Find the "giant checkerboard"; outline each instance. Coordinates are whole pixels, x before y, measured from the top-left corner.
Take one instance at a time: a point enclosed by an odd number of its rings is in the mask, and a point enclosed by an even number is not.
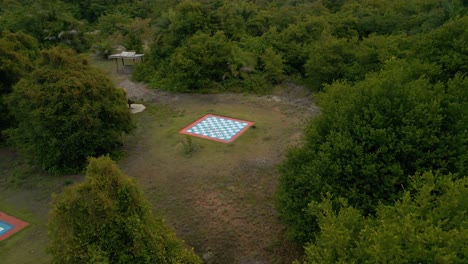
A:
[[[188,135],[217,141],[219,142],[228,143],[232,142],[254,124],[254,122],[236,119],[217,115],[207,114],[186,127],[179,131],[179,133]]]

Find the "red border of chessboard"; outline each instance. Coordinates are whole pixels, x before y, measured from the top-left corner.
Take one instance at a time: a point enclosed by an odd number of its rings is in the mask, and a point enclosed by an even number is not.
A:
[[[239,119],[223,116],[210,114],[206,114],[193,122],[179,131],[180,134],[183,134],[196,137],[207,139],[219,142],[226,143],[230,143],[232,142],[245,132],[247,129],[255,124],[254,122]],[[191,128],[196,125],[196,124],[201,122],[208,117],[216,117],[237,121],[247,123],[248,125],[241,130],[228,141],[214,138],[206,136],[194,134],[186,131]]]
[[[14,217],[8,215],[0,211],[0,220],[1,220],[13,226],[14,227],[2,235],[0,235],[0,241],[7,239],[9,237],[15,233],[19,231],[25,227],[29,225],[30,224]]]

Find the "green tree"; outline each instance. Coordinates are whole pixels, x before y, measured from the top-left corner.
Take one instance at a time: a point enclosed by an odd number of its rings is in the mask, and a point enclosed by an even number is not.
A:
[[[94,39],[94,44],[92,48],[95,54],[104,59],[107,59],[112,53],[115,48],[122,46],[128,51],[134,51],[138,53],[144,53],[144,44],[149,42],[152,37],[152,32],[150,25],[151,20],[149,19],[132,18],[127,14],[119,12],[114,12],[116,13],[107,14],[100,17],[97,26],[98,30],[89,35]]]
[[[167,9],[155,21],[154,39],[150,45],[150,51],[145,58],[145,63],[136,67],[132,75],[136,80],[148,82],[159,88],[168,86],[166,81],[160,82],[169,74],[164,70],[172,71],[170,64],[174,63],[174,57],[177,49],[182,47],[190,38],[196,34],[203,32],[210,34],[215,31],[216,26],[213,25],[213,14],[209,8],[213,6],[199,1],[186,0],[182,1],[163,1],[163,3],[159,3]],[[154,85],[156,79],[158,84]],[[197,69],[192,70],[197,72]]]
[[[464,177],[458,180],[453,180],[451,176],[435,175],[429,172],[422,175],[413,177],[411,184],[413,192],[406,191],[401,199],[390,205],[378,205],[376,216],[365,216],[358,210],[346,204],[345,199],[326,197],[320,202],[311,202],[308,211],[317,218],[320,231],[314,241],[305,246],[305,258],[304,263],[412,263],[465,263],[468,256],[468,222],[466,215],[468,208],[468,177]]]
[[[403,52],[399,45],[404,42],[407,38],[402,35],[381,36],[381,35],[372,34],[367,37],[360,40],[356,38],[338,38],[331,36],[325,36],[319,41],[315,42],[309,46],[310,50],[310,54],[305,66],[305,73],[307,81],[313,89],[320,90],[322,86],[340,80],[346,80],[351,82],[355,82],[364,79],[365,75],[371,72],[379,71],[387,60],[393,57],[401,57]]]
[[[52,256],[52,263],[113,263],[133,263],[137,264],[146,263],[201,263],[200,259],[194,254],[193,250],[189,250],[184,247],[183,242],[177,239],[174,232],[168,228],[163,220],[152,215],[150,204],[144,197],[135,180],[125,175],[109,157],[91,158],[87,167],[84,182],[76,184],[65,189],[63,193],[54,197],[50,213],[48,227],[50,241],[48,251]]]
[[[234,1],[227,1],[216,11],[216,15],[219,17],[220,23],[226,35],[231,39],[235,40],[239,40],[243,37],[250,33],[259,33],[258,30],[262,31],[261,30],[262,26],[254,23],[254,20],[258,12],[258,7],[255,3],[247,1],[241,1],[238,0]]]
[[[423,32],[427,32],[443,24],[448,18],[442,3],[447,1],[435,0],[415,0],[411,1],[397,0],[389,2],[384,0],[376,0],[374,1],[345,1],[340,9],[339,15],[346,14],[356,17],[357,21],[356,27],[361,37],[365,37],[373,33],[381,35],[388,35],[400,32],[415,34]],[[459,0],[452,1],[448,1],[454,2]]]
[[[111,80],[101,71],[87,65],[87,61],[68,48],[56,47],[42,52],[42,57],[37,67],[30,76],[19,81],[14,87],[12,92],[7,99],[9,110],[17,122],[17,126],[6,132],[12,143],[33,160],[37,161],[40,166],[54,173],[76,172],[85,166],[87,156],[96,156],[111,152],[122,143],[122,134],[130,131],[132,127],[131,117],[126,103],[125,92],[115,86]]]
[[[291,75],[296,74],[302,76],[306,73],[304,67],[311,49],[311,44],[321,40],[323,35],[327,35],[327,31],[329,30],[329,25],[325,16],[317,16],[305,15],[301,21],[291,24],[285,29],[278,33],[274,27],[264,35],[272,40],[272,46],[282,54],[286,68],[286,72]]]
[[[12,87],[23,77],[27,75],[34,67],[33,62],[38,56],[39,52],[37,40],[26,34],[22,33],[0,32],[0,113],[2,113],[0,116],[0,141],[2,141],[2,131],[10,126],[13,121],[10,116],[4,101],[7,95],[12,92]]]
[[[211,32],[214,28],[212,25],[212,17],[213,15],[208,6],[198,1],[186,0],[182,1],[173,8],[164,13],[160,19],[158,24],[158,28],[156,33],[157,39],[153,47],[154,52],[159,53],[159,56],[163,58],[168,55],[166,50],[164,50],[168,44],[172,51],[183,44],[188,39],[196,33],[200,31],[205,32]]]
[[[108,13],[99,17],[96,27],[99,29],[101,36],[106,37],[110,35],[114,34],[118,32],[125,34],[124,25],[131,23],[132,19],[131,18],[128,14],[123,13],[119,10],[113,13]]]
[[[38,40],[42,47],[48,47],[60,44],[66,45],[80,52],[87,50],[90,46],[84,35],[85,25],[83,21],[79,21],[72,15],[71,6],[60,1],[50,0],[44,1],[25,1],[23,4],[18,1],[13,1],[12,5],[7,5],[7,8],[0,17],[0,22],[5,30],[16,32],[23,32],[31,35]]]
[[[75,0],[63,0],[63,2],[72,4],[75,8],[75,16],[81,19],[84,19],[91,23],[93,23],[110,8],[115,7],[115,3],[124,2],[120,0],[89,0],[85,1]]]
[[[464,16],[446,23],[442,26],[428,33],[417,36],[412,43],[413,47],[409,55],[409,56],[414,57],[426,62],[438,64],[442,67],[443,71],[438,77],[441,80],[446,80],[454,77],[457,73],[464,74],[468,74],[468,53],[467,51],[468,35],[466,28],[468,28],[468,16]]]
[[[129,50],[134,51],[138,53],[142,53],[143,51],[143,42],[140,35],[138,33],[134,32],[129,32],[125,37],[124,42],[125,43],[123,43],[126,49]]]
[[[186,91],[207,91],[219,88],[220,84],[218,82],[222,81],[224,74],[229,71],[229,67],[228,63],[231,57],[231,48],[223,32],[218,32],[212,35],[200,32],[191,37],[185,44],[175,50],[170,59],[169,65],[160,71],[159,80],[156,80],[157,84],[168,90]]]
[[[336,83],[328,87],[326,92],[320,97],[321,115],[313,120],[306,129],[306,142],[304,146],[291,150],[286,161],[281,168],[282,173],[277,194],[279,210],[290,227],[292,236],[302,242],[309,241],[317,229],[314,218],[305,213],[308,202],[319,200],[324,193],[328,193],[346,198],[352,206],[371,214],[379,203],[388,204],[401,196],[404,190],[408,188],[408,176],[422,171],[437,170],[468,175],[468,156],[467,151],[468,135],[467,78],[457,77],[446,84],[441,83],[433,84],[424,76],[436,76],[441,70],[431,65],[394,60],[387,63],[386,68],[379,73],[369,74],[366,79],[353,85],[345,83]]]
[[[310,54],[304,66],[306,76],[310,84],[317,90],[321,87],[322,84],[326,83],[330,84],[334,81],[346,78],[350,67],[357,62],[355,51],[358,47],[358,41],[356,38],[352,39],[347,39],[343,38],[339,39],[331,36],[327,36],[314,43],[310,47]]]
[[[280,54],[278,54],[270,47],[265,50],[261,57],[262,66],[261,64],[262,69],[261,69],[264,74],[266,79],[270,82],[274,84],[276,84],[284,80],[284,67],[283,60]]]

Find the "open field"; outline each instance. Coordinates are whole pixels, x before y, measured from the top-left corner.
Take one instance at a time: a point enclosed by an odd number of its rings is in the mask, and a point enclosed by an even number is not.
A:
[[[50,199],[52,193],[61,191],[65,185],[82,180],[81,175],[54,176],[48,175],[33,167],[11,149],[7,148],[0,148],[0,210],[6,213],[29,223],[30,225],[25,228],[4,241],[0,241],[0,263],[4,264],[49,263],[51,258],[44,252],[47,241],[47,216]]]
[[[285,227],[278,219],[272,200],[278,176],[277,165],[284,157],[288,146],[300,142],[302,128],[306,119],[316,114],[317,110],[309,100],[300,97],[304,93],[298,88],[285,86],[278,88],[275,96],[258,97],[253,95],[231,94],[204,95],[190,94],[175,94],[146,89],[143,85],[131,82],[125,73],[116,74],[112,62],[94,62],[111,74],[118,85],[126,89],[129,96],[148,108],[143,112],[135,115],[137,128],[131,135],[127,136],[124,149],[125,155],[119,162],[120,167],[128,175],[135,178],[152,205],[155,213],[165,218],[183,240],[205,258],[207,263],[289,263],[300,255],[299,248],[285,239]],[[58,192],[66,185],[81,180],[81,175],[57,177],[42,174],[23,162],[12,150],[3,148],[0,152],[0,209],[31,223],[26,229],[0,244],[0,258],[3,263],[48,263],[48,258],[43,251],[47,242],[46,231],[47,212],[51,193]],[[189,156],[186,152],[186,136],[178,134],[178,130],[207,113],[223,115],[255,122],[257,128],[251,128],[230,145],[198,138],[192,138],[193,151]]]

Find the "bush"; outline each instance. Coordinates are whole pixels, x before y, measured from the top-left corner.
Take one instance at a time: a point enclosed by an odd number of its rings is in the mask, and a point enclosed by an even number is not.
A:
[[[34,38],[29,35],[22,33],[0,32],[0,113],[2,113],[0,116],[0,142],[4,140],[2,135],[3,131],[12,125],[13,121],[8,111],[5,101],[6,96],[12,91],[12,87],[24,76],[25,76],[33,70],[34,66],[34,62],[37,58],[39,53],[38,43]]]
[[[33,71],[30,77],[22,79],[13,89],[7,100],[8,109],[17,122],[17,126],[7,131],[10,141],[29,157],[51,173],[67,173],[76,172],[83,168],[88,156],[98,156],[112,151],[122,144],[122,134],[130,131],[133,126],[124,91],[116,87],[110,79],[102,72],[87,65],[87,61],[79,57],[76,53],[69,49],[61,47],[56,47],[42,52],[42,57],[36,70]]]
[[[451,263],[464,263],[468,257],[466,249],[468,245],[468,231],[466,227],[468,223],[465,214],[468,209],[468,177],[457,180],[452,180],[452,176],[444,176],[425,173],[421,176],[416,176],[412,178],[411,184],[413,192],[406,191],[402,198],[387,206],[382,205],[378,206],[376,216],[365,216],[359,210],[347,205],[343,199],[327,197],[319,203],[315,201],[309,205],[308,211],[318,219],[320,230],[316,240],[305,246],[306,257],[304,263]]]
[[[190,250],[185,249],[183,243],[176,238],[174,232],[168,228],[162,220],[154,217],[151,212],[151,207],[139,189],[135,181],[122,173],[114,162],[108,157],[101,157],[96,159],[90,159],[84,182],[67,187],[62,194],[54,197],[48,225],[50,242],[48,251],[52,256],[52,263],[195,263],[201,263],[198,257]]]
[[[466,150],[468,139],[468,110],[466,89],[468,81],[463,77],[457,77],[445,85],[441,83],[432,84],[424,76],[433,76],[439,73],[438,67],[411,62],[390,61],[382,72],[368,75],[365,80],[352,85],[345,83],[336,83],[326,88],[327,92],[320,97],[322,115],[311,121],[306,130],[306,142],[304,146],[291,150],[287,159],[281,167],[282,174],[277,195],[279,210],[290,227],[292,236],[302,242],[310,241],[317,227],[314,218],[304,212],[309,202],[319,200],[325,192],[346,198],[353,207],[362,210],[366,214],[374,212],[376,206],[380,203],[388,204],[401,196],[404,190],[410,188],[408,184],[409,175],[424,171],[438,170],[444,173],[458,173],[463,175],[468,173],[468,154]]]
[[[166,67],[161,69],[157,78],[156,82],[162,84],[164,89],[186,92],[191,91],[202,91],[209,87],[219,87],[218,82],[222,81],[223,77],[229,70],[228,65],[231,55],[230,46],[225,37],[223,32],[218,32],[213,35],[207,33],[199,32],[191,37],[186,44],[176,49],[170,59],[170,63]]]

